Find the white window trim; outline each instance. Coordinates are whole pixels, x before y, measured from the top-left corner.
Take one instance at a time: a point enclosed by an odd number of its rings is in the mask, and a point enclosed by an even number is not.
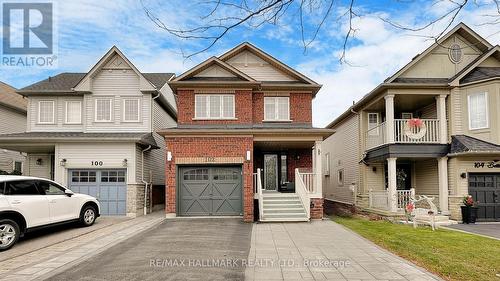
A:
[[[16,162],[20,162],[21,164],[21,171],[19,172],[23,173],[24,171],[24,163],[21,161],[13,161],[12,164],[12,169],[14,172],[15,168],[15,164]]]
[[[401,118],[406,120],[409,119],[413,119],[413,113],[411,112],[402,112],[401,114]],[[411,117],[409,118],[404,118],[404,115],[407,114]]]
[[[113,119],[113,99],[111,98],[96,98],[94,104],[94,122],[99,123],[111,123]],[[97,120],[97,102],[100,100],[109,100],[110,102],[109,109],[110,107],[110,119],[108,120]]]
[[[122,109],[122,122],[127,123],[136,123],[141,121],[141,99],[139,98],[125,98],[124,100],[123,98]],[[137,119],[135,120],[126,120],[125,115],[125,102],[132,100],[139,102],[137,104],[138,110]]]
[[[290,97],[288,96],[281,96],[275,97],[269,96],[264,96],[264,101],[263,99],[264,105],[264,117],[263,121],[266,122],[292,122],[292,120],[290,118]],[[279,119],[278,116],[278,109],[277,99],[275,98],[287,98],[288,112],[288,114],[287,119]],[[275,100],[275,118],[273,119],[266,119],[267,113],[266,115],[265,103],[266,97],[267,99],[271,98]]]
[[[337,182],[338,186],[344,186],[345,178],[345,172],[344,168],[341,168],[337,170]],[[342,173],[342,181],[340,181],[340,173]]]
[[[82,124],[82,102],[80,101],[66,101],[65,104],[65,124]],[[79,103],[80,109],[79,121],[77,122],[69,122],[68,119],[68,103],[71,103],[69,102],[74,103]]]
[[[56,110],[55,105],[55,101],[53,100],[40,100],[38,103],[38,124],[55,124],[55,112]],[[41,119],[41,104],[43,103],[51,103],[52,105],[53,112],[52,113],[52,121],[48,122],[42,122]]]
[[[194,99],[195,105],[195,116],[192,120],[237,120],[236,116],[236,112],[235,108],[236,98],[234,94],[195,94]],[[221,116],[219,117],[210,117],[210,96],[219,96],[221,99],[220,108],[220,112]],[[196,104],[196,97],[198,96],[208,96],[206,106],[207,117],[198,117],[198,112]],[[232,97],[233,101],[233,116],[231,117],[223,117],[223,98],[225,97],[228,96]]]
[[[329,176],[330,174],[330,152],[327,152],[325,155],[325,167],[324,174],[325,176]]]
[[[475,130],[488,129],[489,127],[489,119],[488,92],[480,92],[476,93],[468,94],[467,99],[468,120],[469,126],[469,130]],[[483,94],[485,95],[486,111],[486,126],[482,127],[474,128],[472,128],[471,109],[470,106],[471,104],[470,99],[472,95],[480,95],[478,94]]]
[[[379,125],[381,124],[380,119],[380,113],[376,112],[368,112],[367,117],[367,125],[369,133],[368,135],[371,136],[378,136],[380,133],[380,129]],[[377,116],[377,123],[375,127],[373,128],[369,128],[370,122],[370,115],[372,115],[373,114]],[[375,130],[372,130],[373,129]]]

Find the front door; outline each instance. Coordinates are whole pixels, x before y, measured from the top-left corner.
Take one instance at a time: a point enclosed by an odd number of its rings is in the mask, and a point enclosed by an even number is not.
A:
[[[468,177],[469,193],[477,203],[478,211],[478,220],[483,221],[500,221],[500,173],[471,173]]]
[[[278,186],[278,155],[276,154],[265,154],[264,157],[264,189],[267,190],[277,190]]]
[[[397,190],[410,190],[411,188],[411,165],[409,164],[398,164],[397,167],[396,171],[397,186]]]

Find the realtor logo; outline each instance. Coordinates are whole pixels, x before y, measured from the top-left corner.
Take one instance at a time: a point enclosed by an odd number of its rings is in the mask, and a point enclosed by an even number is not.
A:
[[[2,21],[3,25],[2,54],[2,66],[29,67],[52,67],[56,58],[54,51],[55,40],[54,39],[54,22],[53,3],[2,3]]]

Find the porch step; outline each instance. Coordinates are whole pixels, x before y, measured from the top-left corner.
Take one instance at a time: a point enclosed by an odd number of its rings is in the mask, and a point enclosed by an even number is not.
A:
[[[305,214],[304,208],[301,206],[299,207],[291,207],[273,208],[264,208],[263,210],[264,214],[270,214],[279,213],[283,214],[284,213],[301,213]]]
[[[301,203],[299,202],[295,203],[285,204],[268,204],[270,203],[264,204],[264,210],[278,209],[289,208],[296,208],[303,209],[303,207]]]
[[[279,218],[283,219],[294,218],[301,218],[306,219],[306,214],[304,213],[267,213],[269,214],[265,214],[264,217],[265,219],[272,218]]]
[[[305,209],[301,201],[299,196],[293,193],[288,194],[286,193],[263,193],[263,216],[260,221],[278,222],[299,221],[308,221]]]

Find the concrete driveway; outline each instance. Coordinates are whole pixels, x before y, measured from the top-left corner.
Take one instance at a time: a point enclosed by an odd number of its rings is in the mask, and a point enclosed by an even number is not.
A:
[[[201,219],[189,219],[167,220],[158,226],[133,238],[127,240],[92,258],[56,276],[52,276],[50,280],[243,280],[245,268],[241,263],[231,264],[225,261],[239,261],[248,257],[251,242],[252,224],[244,223],[239,218],[233,219],[218,219],[205,218]]]
[[[448,226],[446,227],[453,229],[481,235],[490,237],[498,239],[500,239],[500,223],[479,223],[475,224],[459,224]]]
[[[131,219],[130,218],[124,217],[103,216],[98,218],[93,226],[89,227],[79,227],[76,223],[47,228],[25,234],[11,250],[0,253],[0,262],[16,257],[30,253],[40,249],[45,248],[80,236],[120,223]]]

